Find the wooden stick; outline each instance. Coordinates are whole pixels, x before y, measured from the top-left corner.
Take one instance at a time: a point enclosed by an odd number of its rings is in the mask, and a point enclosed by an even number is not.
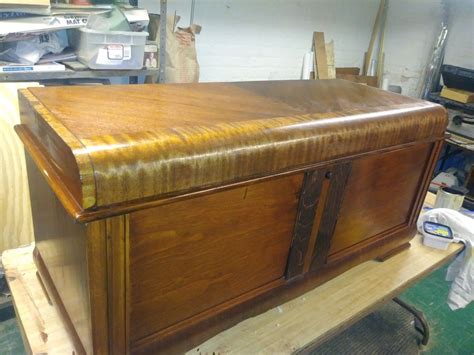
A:
[[[315,36],[315,32],[313,32],[312,50],[313,54],[313,75],[312,79],[318,79],[317,61],[316,54],[316,45]]]
[[[384,64],[385,54],[384,52],[380,52],[378,56],[377,63],[377,70],[376,74],[377,82],[377,87],[381,88],[382,87],[383,77]]]
[[[381,0],[379,6],[376,18],[374,24],[370,41],[365,60],[363,71],[363,75],[367,75],[369,67],[371,62],[373,49],[379,26],[382,13],[385,6],[385,0]]]
[[[383,14],[381,26],[381,31],[379,41],[377,61],[377,69],[376,73],[377,77],[377,86],[381,88],[383,76],[384,62],[385,57],[384,52],[385,33],[386,27],[386,23],[388,8],[388,0],[387,1],[383,10]]]
[[[332,79],[336,78],[335,60],[334,51],[334,41],[329,41],[331,42],[326,43],[325,46],[327,57],[328,77],[328,78]]]
[[[327,59],[325,45],[324,32],[313,32],[313,45],[315,65],[315,77],[322,79],[328,79],[328,74]]]

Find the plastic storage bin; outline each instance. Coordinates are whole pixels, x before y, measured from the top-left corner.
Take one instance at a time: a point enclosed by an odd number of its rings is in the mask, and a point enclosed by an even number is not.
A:
[[[135,69],[140,69],[143,67],[144,53],[144,49],[148,32],[108,31],[99,31],[86,28],[80,28],[70,32],[70,43],[74,46],[79,61],[92,69],[114,69],[118,70]]]
[[[448,226],[431,221],[424,221],[423,224],[423,228],[422,232],[423,236],[423,244],[430,247],[443,250],[447,249],[449,244],[454,241],[453,233],[450,227]]]
[[[452,240],[440,237],[427,234],[423,234],[423,245],[434,248],[443,250],[447,250],[448,246],[453,242]]]

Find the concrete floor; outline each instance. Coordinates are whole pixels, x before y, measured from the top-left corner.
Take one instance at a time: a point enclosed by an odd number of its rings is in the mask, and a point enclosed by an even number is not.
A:
[[[18,327],[13,308],[9,306],[9,308],[0,309],[0,354],[10,354],[14,355],[21,354],[26,354],[23,343],[21,335]]]
[[[474,304],[470,304],[467,308],[452,312],[445,302],[450,285],[444,279],[447,267],[443,267],[419,282],[402,294],[400,298],[413,305],[424,313],[430,325],[431,336],[429,344],[421,349],[421,354],[438,355],[474,355]],[[12,318],[11,309],[2,309],[0,313],[0,355],[18,355],[25,354],[21,336],[18,329],[15,318]]]

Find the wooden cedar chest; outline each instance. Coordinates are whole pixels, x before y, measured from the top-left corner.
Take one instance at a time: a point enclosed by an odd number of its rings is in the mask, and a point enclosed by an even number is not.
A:
[[[186,350],[241,320],[309,290],[362,261],[390,254],[408,245],[415,232],[415,224],[442,142],[448,117],[441,106],[341,80],[318,81],[283,81],[203,84],[32,88],[20,91],[22,124],[15,128],[26,148],[36,244],[35,258],[45,287],[74,336],[78,352],[104,354],[174,352]]]

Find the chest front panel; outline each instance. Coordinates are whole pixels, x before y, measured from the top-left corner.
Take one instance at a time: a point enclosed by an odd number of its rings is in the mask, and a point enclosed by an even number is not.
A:
[[[391,238],[392,231],[409,226],[410,222],[434,147],[434,143],[425,143],[387,152],[320,166],[304,172],[269,180],[134,212],[129,215],[130,251],[130,337],[132,342],[142,343],[144,339],[158,337],[214,316],[269,290],[277,289],[295,278],[324,273],[335,257],[356,255],[360,245],[373,243],[375,248],[380,239]],[[394,191],[396,196],[387,202]]]
[[[263,183],[259,183],[167,205],[130,213],[130,258],[132,339],[137,339],[182,321],[248,292],[283,278],[296,214],[302,175],[298,174]]]

